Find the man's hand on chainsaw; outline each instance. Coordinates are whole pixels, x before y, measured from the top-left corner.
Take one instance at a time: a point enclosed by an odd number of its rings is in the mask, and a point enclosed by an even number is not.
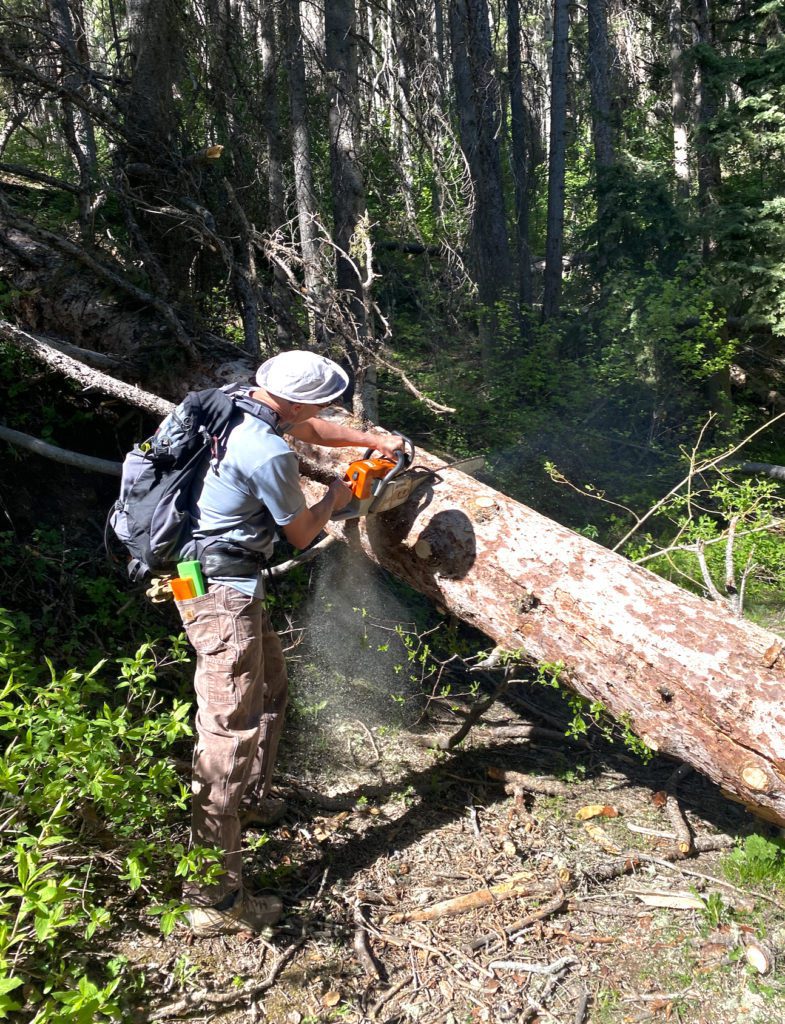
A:
[[[352,500],[353,494],[352,490],[343,480],[336,478],[328,485],[328,491],[333,501],[333,513],[342,510]]]
[[[367,436],[367,447],[372,447],[381,454],[394,462],[396,459],[396,453],[404,449],[404,442],[401,436],[390,434],[373,434],[369,433]]]

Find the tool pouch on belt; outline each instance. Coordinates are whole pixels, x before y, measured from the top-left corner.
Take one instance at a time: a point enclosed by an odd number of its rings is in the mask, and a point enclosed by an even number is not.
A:
[[[260,553],[255,553],[236,545],[220,542],[210,544],[202,549],[199,555],[203,574],[207,579],[219,577],[252,577],[257,576],[267,564],[267,559]]]

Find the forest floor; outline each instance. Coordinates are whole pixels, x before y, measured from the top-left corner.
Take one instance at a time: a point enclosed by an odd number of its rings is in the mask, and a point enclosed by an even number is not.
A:
[[[657,759],[648,766],[598,736],[578,743],[559,736],[550,710],[528,715],[541,731],[526,738],[509,735],[524,723],[520,708],[498,703],[451,753],[427,748],[428,740],[453,733],[462,720],[455,701],[431,701],[427,721],[406,727],[367,713],[362,684],[343,681],[340,694],[306,703],[301,689],[295,692],[293,721],[281,752],[277,793],[287,798],[287,815],[270,833],[246,832],[248,881],[260,891],[278,891],[284,898],[286,915],[274,935],[195,939],[183,928],[165,937],[130,920],[120,950],[145,972],[149,1000],[142,1019],[311,1024],[322,1021],[448,1024],[509,1021],[608,1024],[671,1020],[683,1024],[778,1024],[785,1020],[785,973],[778,964],[762,975],[749,961],[785,950],[785,893],[763,877],[755,884],[731,884],[722,870],[732,838],[769,830],[693,773],[676,782],[673,763]],[[678,808],[696,840],[715,850],[676,860]],[[606,809],[594,818],[578,817],[590,804]]]

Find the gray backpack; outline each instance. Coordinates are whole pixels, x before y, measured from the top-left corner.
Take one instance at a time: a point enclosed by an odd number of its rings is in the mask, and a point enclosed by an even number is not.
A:
[[[193,530],[192,494],[194,486],[209,471],[217,472],[231,428],[239,422],[243,411],[257,416],[277,431],[279,417],[270,407],[246,397],[247,388],[239,384],[190,393],[162,423],[154,435],[131,450],[123,462],[119,497],[110,510],[108,523],[130,555],[127,570],[132,582],[151,574],[172,571],[183,556]]]

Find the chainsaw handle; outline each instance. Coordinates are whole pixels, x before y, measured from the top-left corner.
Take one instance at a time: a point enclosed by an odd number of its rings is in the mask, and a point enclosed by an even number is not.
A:
[[[415,450],[413,444],[410,439],[401,434],[402,447],[395,450],[396,466],[390,472],[388,477],[397,475],[404,469],[411,465],[414,459]],[[376,448],[370,447],[365,450],[363,457],[364,460],[369,459],[375,451],[380,451]]]

